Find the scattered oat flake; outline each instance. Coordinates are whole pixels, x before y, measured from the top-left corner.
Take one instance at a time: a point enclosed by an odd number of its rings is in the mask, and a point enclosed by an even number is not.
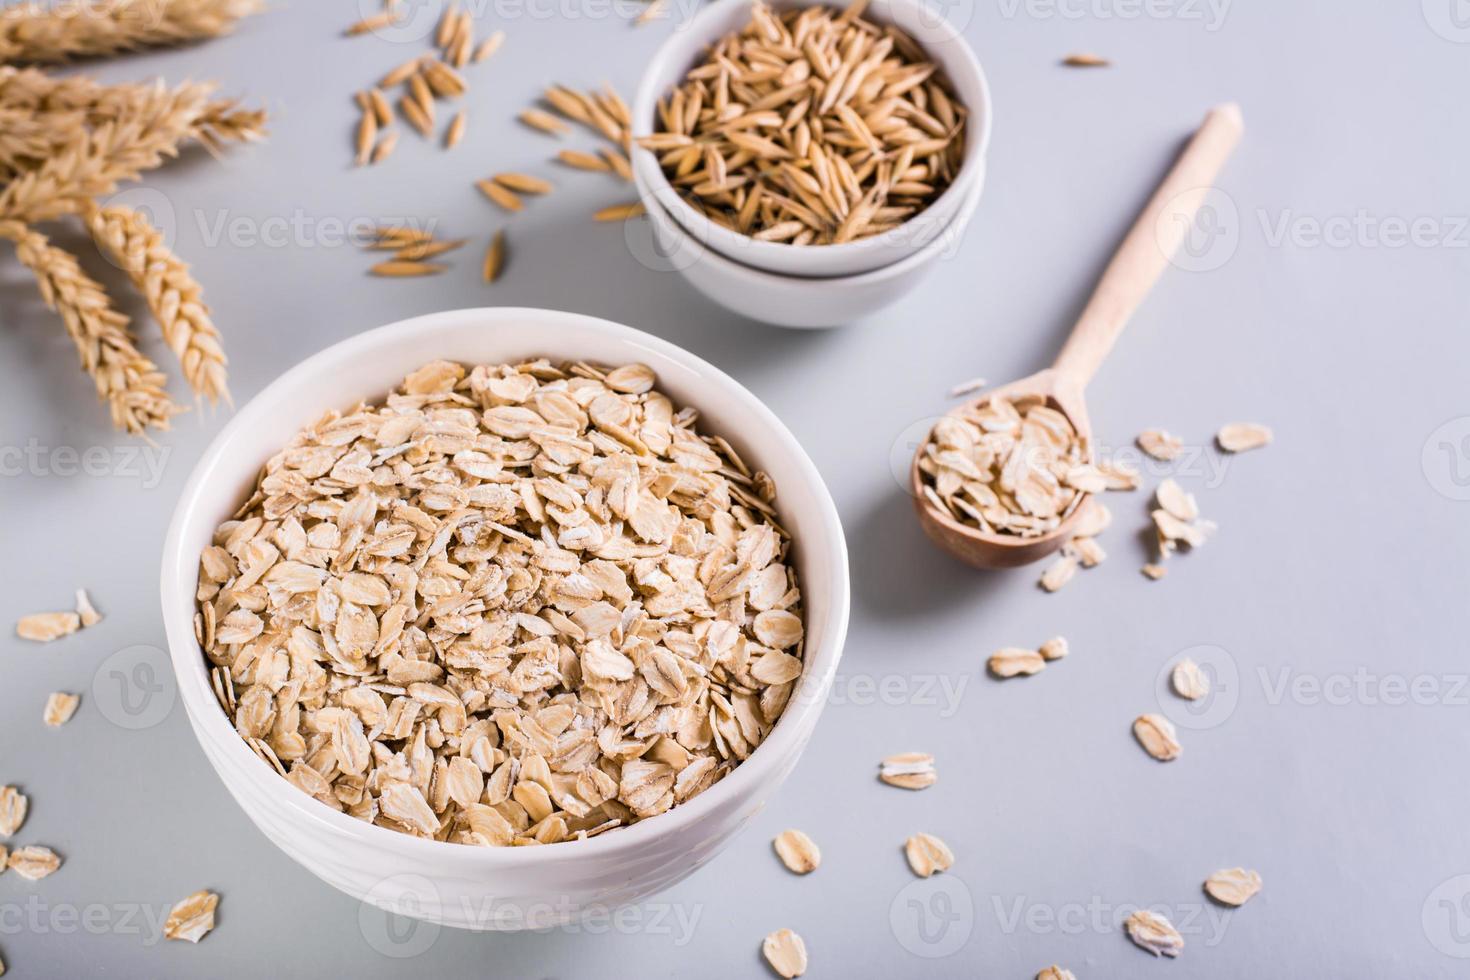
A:
[[[20,638],[37,642],[49,642],[77,631],[82,626],[80,615],[75,612],[51,612],[28,615],[19,620],[16,627],[16,633]]]
[[[1106,558],[1106,552],[1098,542],[1092,537],[1074,537],[1067,547],[1068,552],[1076,557],[1084,568],[1088,569],[1093,568],[1102,563]]]
[[[1059,590],[1073,578],[1079,566],[1078,559],[1070,555],[1063,555],[1057,559],[1045,569],[1039,581],[1041,588],[1050,594]]]
[[[1069,67],[1084,67],[1091,68],[1111,66],[1111,61],[1098,55],[1089,53],[1075,53],[1063,58],[1062,65]]]
[[[1099,499],[1093,498],[1083,505],[1082,510],[1073,528],[1074,538],[1089,538],[1097,536],[1111,524],[1112,518],[1111,511]]]
[[[1010,678],[1022,675],[1033,675],[1045,668],[1045,659],[1041,653],[1035,650],[1020,648],[1003,648],[992,655],[988,661],[988,667],[991,673],[1000,678]]]
[[[1227,452],[1236,453],[1267,446],[1273,439],[1272,429],[1263,425],[1252,423],[1230,423],[1221,427],[1216,437],[1220,449]]]
[[[971,394],[984,388],[988,384],[988,380],[982,377],[978,377],[960,383],[951,388],[948,393],[949,397],[956,398]]]
[[[933,756],[926,753],[904,753],[885,758],[880,765],[880,779],[889,785],[912,790],[920,790],[932,785],[937,781],[937,773],[935,769]]]
[[[26,818],[28,806],[28,798],[11,786],[2,786],[0,790],[0,836],[9,838],[20,829]]]
[[[1156,526],[1162,549],[1166,552],[1181,542],[1192,548],[1200,547],[1206,542],[1208,533],[1214,530],[1214,523],[1206,521],[1188,521],[1181,519],[1169,511],[1161,507],[1152,511],[1151,515]]]
[[[1214,899],[1224,904],[1237,907],[1242,905],[1256,895],[1262,888],[1262,879],[1258,872],[1237,867],[1218,871],[1208,877],[1204,884],[1205,891]]]
[[[1142,432],[1136,438],[1137,445],[1149,456],[1160,461],[1170,461],[1177,457],[1183,446],[1182,440],[1162,429],[1150,429]]]
[[[43,846],[31,845],[18,848],[11,852],[7,865],[12,870],[29,880],[36,881],[48,876],[60,868],[62,861],[52,850]]]
[[[53,692],[49,696],[45,705],[43,716],[44,723],[51,727],[58,727],[66,723],[74,714],[79,703],[79,696],[63,692]]]
[[[1095,467],[1102,476],[1106,489],[1110,491],[1129,491],[1136,490],[1141,482],[1141,474],[1132,466],[1121,461],[1111,460],[1099,460]]]
[[[1142,566],[1141,571],[1148,578],[1156,581],[1163,578],[1167,573],[1167,568],[1162,565],[1154,563],[1149,563]]]
[[[215,911],[219,901],[219,895],[204,889],[190,895],[173,906],[164,927],[165,937],[170,940],[182,940],[196,944],[215,927]]]
[[[1076,980],[1075,974],[1071,971],[1058,965],[1053,965],[1044,969],[1037,974],[1036,980]]]
[[[1133,724],[1133,731],[1138,741],[1153,758],[1160,761],[1171,761],[1178,758],[1182,752],[1182,747],[1177,739],[1175,727],[1167,718],[1157,714],[1145,714],[1138,717]]]
[[[1156,499],[1160,506],[1179,521],[1194,522],[1199,516],[1199,509],[1194,496],[1186,491],[1172,478],[1165,478],[1156,489]]]
[[[1065,637],[1056,636],[1043,643],[1038,651],[1045,660],[1050,661],[1065,658],[1069,652],[1069,644]]]
[[[1178,695],[1189,700],[1197,700],[1206,696],[1211,691],[1208,677],[1196,662],[1186,657],[1174,667],[1171,676],[1173,688]]]
[[[905,841],[905,855],[912,870],[918,877],[927,878],[938,872],[946,871],[954,864],[954,854],[945,842],[933,835],[925,833],[917,833]]]
[[[806,970],[808,962],[806,949],[802,938],[792,930],[783,928],[765,937],[762,948],[763,954],[768,963],[777,974],[787,980],[802,976]]]
[[[1184,941],[1181,935],[1164,916],[1145,909],[1140,909],[1129,916],[1125,924],[1130,939],[1141,948],[1157,956],[1177,957],[1183,949]]]
[[[97,624],[102,618],[101,614],[95,609],[86,590],[83,588],[76,591],[76,610],[82,627],[89,627]]]
[[[792,872],[803,875],[816,870],[821,860],[820,850],[807,834],[799,830],[790,829],[783,832],[774,839],[773,845],[782,863]]]

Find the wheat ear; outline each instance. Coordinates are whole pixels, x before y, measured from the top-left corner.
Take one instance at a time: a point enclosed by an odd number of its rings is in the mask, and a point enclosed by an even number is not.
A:
[[[103,105],[92,111],[69,109],[34,112],[0,105],[0,182],[25,171],[35,169],[50,157],[63,151],[83,128],[106,124],[117,117],[105,114]],[[221,156],[226,143],[255,141],[264,135],[265,111],[239,107],[233,100],[217,100],[209,102],[189,128],[186,137],[201,144],[213,155]]]
[[[59,313],[78,350],[83,368],[92,378],[100,398],[108,404],[114,426],[131,433],[141,433],[148,427],[168,429],[170,418],[180,410],[164,390],[165,377],[155,364],[137,349],[127,328],[128,318],[114,308],[102,287],[82,271],[74,255],[51,244],[46,236],[16,221],[4,220],[0,222],[0,237],[16,243],[18,259],[35,275],[41,296],[49,308]]]
[[[0,194],[0,217],[32,224],[80,211],[88,201],[112,193],[120,181],[138,178],[140,172],[157,166],[167,157],[174,156],[207,104],[208,87],[188,83],[174,90],[155,87],[137,107],[124,113],[118,121],[73,133],[63,147],[33,170],[25,171],[6,184]]]
[[[124,207],[99,207],[92,203],[83,212],[84,221],[101,251],[124,270],[145,299],[168,344],[181,363],[186,380],[195,393],[216,404],[223,399],[228,403],[226,360],[219,334],[202,299],[202,288],[189,271],[189,267],[165,245],[162,234],[141,213]]]
[[[79,57],[107,56],[143,47],[172,45],[227,34],[241,18],[264,9],[260,0],[99,0],[89,3],[67,4],[54,8],[35,2],[16,4],[0,11],[0,59],[7,62],[60,63]]]

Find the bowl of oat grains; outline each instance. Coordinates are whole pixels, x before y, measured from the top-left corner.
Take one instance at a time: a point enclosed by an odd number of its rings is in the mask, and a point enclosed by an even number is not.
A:
[[[983,71],[958,29],[922,0],[858,0],[842,7],[810,0],[719,0],[668,37],[644,73],[633,105],[634,167],[645,206],[661,208],[701,245],[744,265],[793,277],[844,277],[873,271],[910,257],[943,236],[978,199],[991,123],[990,96]]]
[[[471,929],[543,928],[636,901],[679,880],[717,853],[791,772],[815,725],[841,653],[850,603],[846,551],[836,509],[814,466],[791,434],[758,399],[713,366],[656,337],[590,316],[502,307],[431,314],[354,336],[290,369],[242,409],[208,448],[184,488],[165,546],[160,588],[173,667],[193,731],[227,789],[269,840],[331,885],[386,910]]]

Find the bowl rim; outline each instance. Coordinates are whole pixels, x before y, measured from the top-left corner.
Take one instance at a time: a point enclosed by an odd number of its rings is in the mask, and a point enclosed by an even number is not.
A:
[[[205,449],[182,489],[165,539],[160,570],[160,597],[171,664],[195,739],[222,750],[269,809],[296,823],[314,823],[361,844],[390,849],[407,858],[451,858],[462,864],[495,868],[594,859],[636,848],[697,823],[749,787],[772,777],[786,759],[802,750],[824,707],[842,652],[850,617],[850,578],[846,543],[836,505],[814,464],[795,437],[765,404],[730,375],[680,346],[624,324],[588,315],[534,307],[481,307],[441,311],[396,321],[347,337],[305,358],[275,378],[238,410]],[[527,319],[554,319],[572,327],[608,336],[673,359],[734,396],[758,426],[774,434],[811,489],[828,549],[810,558],[830,565],[832,577],[829,628],[821,643],[804,658],[818,673],[805,671],[780,718],[763,743],[725,777],[696,797],[657,816],[589,838],[533,847],[480,847],[417,837],[382,827],[331,809],[292,785],[251,750],[229,722],[211,689],[204,655],[195,638],[192,616],[179,616],[181,589],[191,609],[197,582],[197,555],[183,554],[185,531],[211,505],[210,482],[234,440],[284,391],[307,378],[321,376],[377,346],[409,334],[431,335],[454,329],[523,328]],[[232,797],[243,787],[226,783]],[[302,425],[316,417],[305,411]]]
[[[952,229],[963,235],[972,221],[986,182],[986,170],[982,161],[978,177],[943,230],[923,245],[894,262],[863,272],[848,275],[822,276],[786,275],[743,263],[701,242],[669,212],[656,192],[648,191],[644,202],[650,221],[662,222],[681,238],[701,250],[695,262],[708,262],[744,276],[749,276],[761,284],[827,289],[846,286],[863,286],[901,275],[915,267],[926,263],[949,244],[949,233]],[[643,198],[646,188],[635,171],[635,187]]]
[[[659,201],[669,196],[676,202],[665,210],[694,237],[702,236],[705,247],[737,262],[730,253],[710,243],[723,240],[731,249],[749,249],[787,267],[800,262],[795,256],[802,255],[839,260],[870,250],[903,250],[904,233],[956,194],[968,190],[963,185],[973,181],[977,165],[983,168],[987,156],[993,123],[992,97],[987,77],[972,46],[947,17],[939,17],[935,29],[945,35],[937,41],[914,42],[928,52],[937,44],[953,45],[959,59],[974,73],[980,92],[979,106],[969,106],[971,123],[979,116],[982,125],[966,125],[966,156],[955,179],[928,207],[884,234],[845,243],[800,246],[782,242],[764,242],[725,228],[696,211],[668,181],[654,153],[635,142],[653,133],[653,122],[660,93],[653,91],[654,77],[667,59],[691,37],[701,40],[700,51],[718,36],[703,24],[719,23],[729,11],[752,6],[754,0],[718,0],[695,15],[685,27],[668,35],[651,56],[639,83],[632,108],[630,152],[635,174],[646,173],[650,190]],[[841,7],[832,0],[767,0],[777,10],[818,6]],[[922,0],[878,0],[889,7],[906,7],[934,14]],[[777,275],[784,274],[742,262],[738,263]],[[785,275],[804,276],[795,270]]]

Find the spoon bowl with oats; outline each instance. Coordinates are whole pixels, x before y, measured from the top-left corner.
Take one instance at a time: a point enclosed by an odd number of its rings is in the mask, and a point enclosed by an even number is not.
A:
[[[964,562],[982,568],[1014,567],[1034,562],[1062,548],[1098,511],[1089,502],[1094,493],[1128,485],[1134,477],[1108,463],[1095,461],[1085,389],[1131,316],[1182,247],[1216,177],[1241,137],[1244,123],[1238,106],[1229,102],[1210,111],[1122,241],[1052,367],[993,390],[948,412],[936,425],[915,456],[910,472],[911,490],[922,527],[931,540]]]

